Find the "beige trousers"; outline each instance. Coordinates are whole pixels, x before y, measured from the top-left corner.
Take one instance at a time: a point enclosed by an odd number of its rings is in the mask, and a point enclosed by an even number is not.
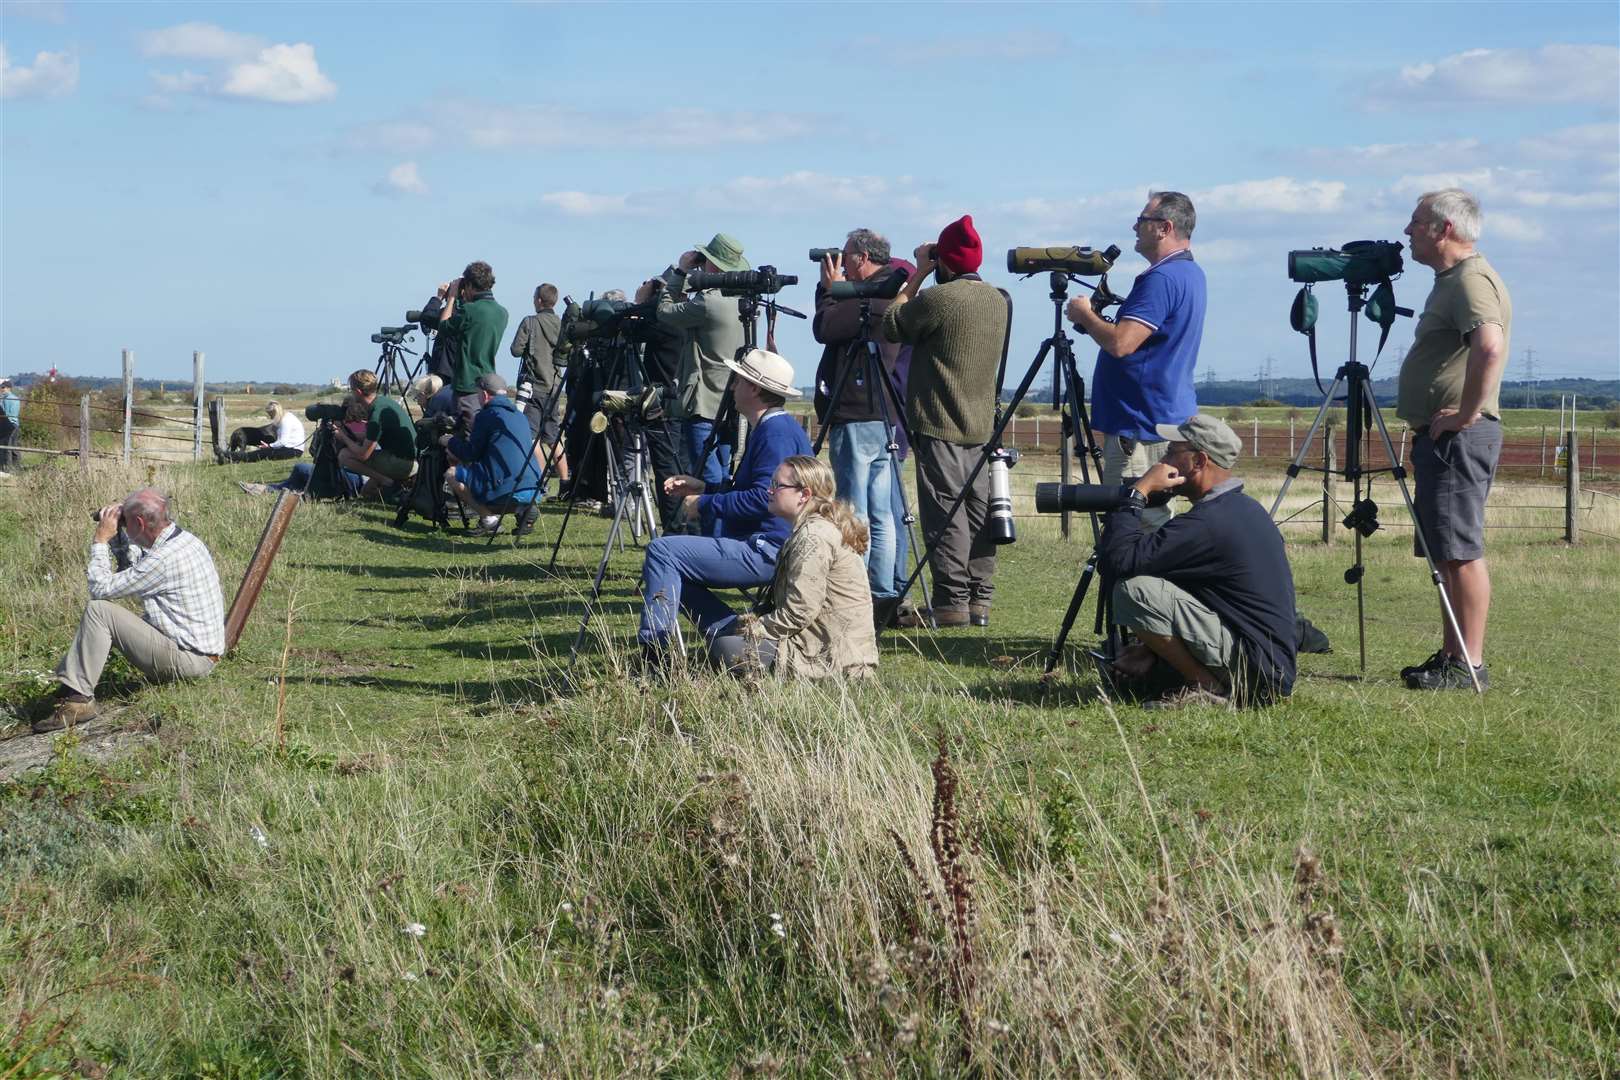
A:
[[[57,679],[70,690],[92,697],[111,650],[114,646],[137,668],[153,681],[161,682],[204,677],[212,671],[216,663],[204,656],[183,649],[132,611],[112,601],[91,600],[87,605],[73,642],[56,671]]]

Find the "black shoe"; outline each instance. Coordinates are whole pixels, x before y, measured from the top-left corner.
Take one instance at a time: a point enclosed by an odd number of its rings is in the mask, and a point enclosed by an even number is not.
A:
[[[532,503],[525,506],[516,514],[514,536],[519,537],[527,535],[533,528],[538,516],[538,507]]]
[[[1454,657],[1446,657],[1442,665],[1427,671],[1420,671],[1406,679],[1406,686],[1411,689],[1426,690],[1474,690],[1474,684],[1465,661]],[[1480,690],[1489,689],[1488,671],[1484,665],[1478,665],[1473,668],[1474,675],[1478,680]]]
[[[1401,669],[1400,675],[1403,680],[1408,682],[1416,675],[1437,670],[1444,666],[1449,658],[1443,649],[1437,651],[1420,664],[1408,666]]]

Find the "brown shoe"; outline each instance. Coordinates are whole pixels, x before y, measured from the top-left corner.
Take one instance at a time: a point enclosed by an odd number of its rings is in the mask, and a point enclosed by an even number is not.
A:
[[[33,722],[30,729],[36,734],[43,734],[73,728],[99,716],[99,711],[95,700],[85,701],[61,700],[50,715]]]
[[[969,625],[976,627],[988,627],[990,609],[988,605],[972,604],[969,609]]]
[[[923,628],[932,625],[944,628],[964,627],[970,625],[970,616],[968,611],[961,609],[914,609],[897,614],[894,621],[895,626],[907,628]]]

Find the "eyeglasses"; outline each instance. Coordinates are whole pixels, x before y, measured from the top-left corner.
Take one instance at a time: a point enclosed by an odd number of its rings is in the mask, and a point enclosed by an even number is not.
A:
[[[1164,222],[1168,220],[1166,217],[1160,216],[1139,215],[1136,219],[1133,228],[1138,228],[1145,222]]]
[[[779,490],[786,489],[791,489],[804,490],[806,485],[786,483],[778,483],[773,481],[768,488],[768,492],[773,493]]]

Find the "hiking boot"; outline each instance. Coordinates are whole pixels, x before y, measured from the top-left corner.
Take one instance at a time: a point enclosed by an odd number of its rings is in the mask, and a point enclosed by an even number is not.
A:
[[[1448,659],[1448,655],[1442,649],[1435,652],[1420,664],[1403,667],[1400,671],[1400,677],[1407,682],[1421,673],[1427,673],[1438,669],[1444,666]]]
[[[62,697],[49,715],[33,722],[31,728],[34,734],[43,734],[73,728],[99,716],[99,710],[94,700],[77,700]]]
[[[1416,672],[1404,681],[1409,689],[1425,690],[1474,690],[1474,684],[1469,674],[1468,665],[1461,659],[1447,656],[1440,666],[1424,671]],[[1489,679],[1486,667],[1482,664],[1472,668],[1482,691],[1489,688]]]
[[[515,517],[514,536],[519,537],[526,536],[533,529],[538,517],[538,507],[532,503],[526,505],[518,511]]]
[[[934,625],[940,628],[951,628],[970,626],[970,613],[962,609],[913,609],[895,614],[894,626],[905,628],[925,628]]]
[[[1230,696],[1190,685],[1186,685],[1170,691],[1153,700],[1145,702],[1142,707],[1151,710],[1176,710],[1196,706],[1214,706],[1231,710],[1233,704]]]
[[[990,609],[988,605],[972,604],[969,609],[969,625],[976,627],[988,627]]]
[[[488,515],[479,519],[476,531],[476,535],[489,537],[495,535],[499,532],[501,523],[501,515]]]

